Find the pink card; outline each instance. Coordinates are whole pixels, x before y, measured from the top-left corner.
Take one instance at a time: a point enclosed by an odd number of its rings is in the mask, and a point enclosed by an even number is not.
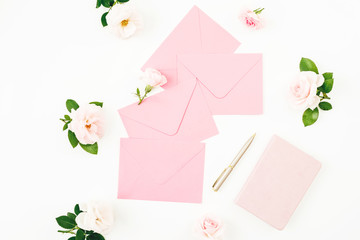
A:
[[[273,137],[246,183],[236,199],[236,204],[240,206],[277,229],[282,230],[287,224],[304,195],[316,176],[321,167],[321,163],[302,151],[277,136]]]

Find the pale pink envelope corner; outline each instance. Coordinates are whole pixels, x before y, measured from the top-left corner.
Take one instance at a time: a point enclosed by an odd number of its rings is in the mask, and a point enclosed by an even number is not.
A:
[[[184,80],[181,84],[145,99],[141,105],[133,104],[119,110],[120,115],[129,137],[138,138],[156,139],[175,138],[179,140],[185,140],[200,141],[218,134],[216,125],[209,109],[207,106],[200,88],[194,76],[187,72],[181,71],[178,76]]]
[[[166,89],[171,87],[177,84],[177,55],[181,54],[206,53],[233,53],[241,43],[237,40],[218,24],[202,11],[198,7],[194,6],[149,59],[144,65],[142,69],[149,68],[155,68],[164,74],[168,78],[168,83],[163,87]]]
[[[321,163],[302,151],[290,144],[286,141],[277,136],[273,137],[256,166],[235,201],[235,203],[279,230],[284,229],[306,192],[315,178],[321,167]]]
[[[201,84],[202,91],[212,114],[219,115],[262,114],[263,110],[263,86],[262,63],[262,54],[189,54],[178,56],[178,65],[184,65],[183,69],[189,71]]]
[[[205,149],[205,144],[191,141],[185,142],[169,140],[160,140],[130,139],[121,139],[120,148],[119,181],[118,179],[118,198],[123,199],[129,199],[159,201],[186,202],[187,203],[201,203],[202,198]]]

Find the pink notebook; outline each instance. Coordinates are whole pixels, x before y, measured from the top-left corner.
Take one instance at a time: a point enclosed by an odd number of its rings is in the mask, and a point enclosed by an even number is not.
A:
[[[304,195],[316,176],[321,167],[321,163],[309,155],[300,150],[279,137],[274,135],[250,176],[236,199],[236,204],[240,206],[277,229],[282,230],[287,224]]]

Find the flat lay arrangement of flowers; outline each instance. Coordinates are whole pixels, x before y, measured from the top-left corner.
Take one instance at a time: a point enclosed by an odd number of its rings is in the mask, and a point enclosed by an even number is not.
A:
[[[308,58],[302,58],[299,65],[300,71],[291,83],[289,92],[292,104],[303,111],[302,120],[304,127],[312,125],[318,120],[320,110],[327,111],[332,109],[329,94],[332,90],[334,82],[333,73],[327,72],[320,74],[316,64]],[[60,120],[63,124],[62,130],[67,133],[67,137],[72,148],[79,146],[88,153],[96,155],[99,149],[98,143],[104,135],[105,123],[103,108],[103,102],[94,101],[79,105],[74,99],[67,99],[65,105],[68,112]],[[116,218],[111,205],[103,202],[94,201],[84,204],[76,204],[74,210],[56,218],[57,223],[61,229],[57,231],[66,236],[70,240],[103,240],[115,225]],[[128,0],[97,0],[96,8],[105,10],[101,17],[101,24],[122,39],[130,38],[143,26],[142,17]],[[169,78],[158,69],[147,67],[141,74],[139,78],[145,84],[145,88],[137,88],[133,94],[138,104],[131,104],[137,109],[132,111],[137,113],[148,106],[147,102],[152,100],[147,98],[152,90],[163,86],[173,79]],[[217,217],[205,215],[194,225],[197,239],[208,240],[223,240],[225,230],[223,221]],[[246,9],[238,16],[238,20],[249,28],[257,30],[265,27],[264,20],[261,14],[266,9],[260,7],[253,10]],[[256,55],[236,54],[232,52],[228,53],[226,48],[226,54],[230,55],[229,62],[243,60],[242,57],[249,57],[252,66],[247,66],[250,70],[244,71],[249,72],[262,61],[262,56]],[[194,119],[195,124],[204,124],[203,120],[207,117],[211,118],[209,111],[205,112],[201,121],[190,116],[190,120]],[[255,88],[262,86],[262,66],[260,70],[261,74],[254,74],[254,81],[261,79],[261,84],[254,85]],[[192,8],[191,13],[197,13],[195,20],[200,20],[204,15],[196,8]],[[151,175],[151,179],[164,184],[169,180],[158,179],[150,174],[143,173],[141,175]],[[125,199],[135,199],[125,188]],[[192,196],[199,197],[191,191],[189,200],[179,200],[180,202],[193,201]],[[147,194],[151,194],[150,185],[141,189]],[[196,87],[201,81],[197,79],[190,95],[194,94]],[[238,44],[232,37],[227,36],[230,44]],[[122,170],[120,166],[123,175],[132,178],[126,170]],[[136,137],[129,140],[146,141],[146,139]],[[148,151],[152,148],[145,144],[144,148]],[[142,195],[139,200],[149,200]],[[181,152],[187,152],[185,144]],[[194,131],[195,127],[191,126],[189,130]],[[136,178],[134,185],[140,182]],[[143,149],[136,149],[136,154]],[[181,122],[187,117],[182,116]],[[196,96],[204,97],[202,93]],[[150,143],[156,142],[153,138]],[[187,103],[187,109],[191,103]],[[208,105],[199,104],[203,107]],[[160,198],[155,200],[164,201]],[[216,96],[217,100],[222,98]],[[168,137],[172,135],[166,133]],[[180,150],[175,147],[175,151]],[[221,34],[225,33],[219,30]]]

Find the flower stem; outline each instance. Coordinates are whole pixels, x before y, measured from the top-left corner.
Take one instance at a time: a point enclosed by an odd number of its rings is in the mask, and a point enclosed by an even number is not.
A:
[[[75,234],[73,231],[72,233],[73,230],[62,231],[64,230],[58,230],[59,233],[68,233],[76,235]]]
[[[264,9],[265,8],[258,8],[252,11],[256,14],[260,14]]]

